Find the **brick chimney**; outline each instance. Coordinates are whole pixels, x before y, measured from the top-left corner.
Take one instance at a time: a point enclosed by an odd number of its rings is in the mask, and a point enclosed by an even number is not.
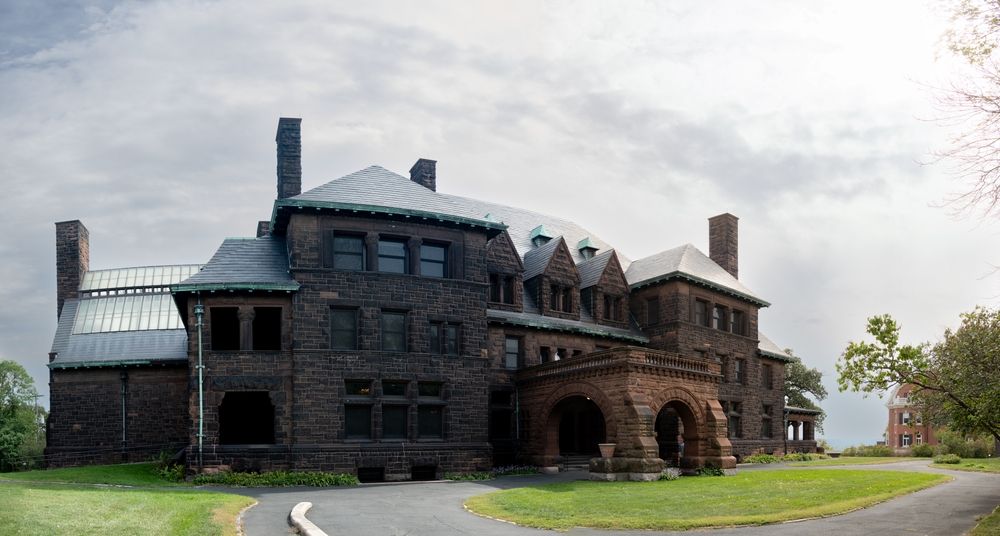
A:
[[[89,269],[89,230],[78,220],[56,222],[56,266],[57,288],[57,319],[61,312],[64,302],[68,299],[77,297],[84,273]]]
[[[276,135],[277,153],[277,199],[283,199],[301,194],[301,118],[287,118],[281,117],[279,121]]]
[[[436,191],[436,161],[422,158],[420,158],[411,168],[410,173],[410,177],[412,181],[425,187],[432,191]]]
[[[709,218],[709,254],[710,258],[734,277],[738,279],[738,218],[731,214],[725,213]]]

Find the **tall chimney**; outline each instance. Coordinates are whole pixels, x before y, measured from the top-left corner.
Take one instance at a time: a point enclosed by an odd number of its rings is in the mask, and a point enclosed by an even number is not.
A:
[[[411,167],[410,174],[411,180],[433,191],[436,191],[436,161],[422,158],[421,158]]]
[[[734,277],[738,279],[738,218],[728,212],[709,218],[709,254],[710,258]]]
[[[64,302],[68,299],[77,297],[84,273],[89,269],[89,230],[78,220],[56,222],[56,266],[57,288],[57,319],[61,312]]]
[[[283,199],[301,194],[301,118],[287,118],[281,117],[279,121],[276,135],[277,153],[277,199]]]

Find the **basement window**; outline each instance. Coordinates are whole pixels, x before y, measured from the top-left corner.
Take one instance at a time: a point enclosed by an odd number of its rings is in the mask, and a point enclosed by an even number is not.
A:
[[[281,350],[281,317],[282,309],[279,307],[254,307],[254,317],[252,325],[253,335],[253,350],[258,351],[277,351]]]
[[[210,307],[209,326],[211,333],[211,346],[213,351],[236,351],[240,350],[240,324],[237,307]]]
[[[228,445],[237,444],[271,444],[275,443],[274,428],[274,408],[268,392],[254,391],[246,392],[226,392],[219,408],[219,438],[220,444]]]

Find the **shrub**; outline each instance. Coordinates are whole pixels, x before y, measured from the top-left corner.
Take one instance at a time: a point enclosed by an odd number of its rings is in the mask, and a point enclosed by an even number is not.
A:
[[[676,473],[668,471],[663,471],[660,475],[658,479],[660,481],[673,481],[679,479],[679,475]]]
[[[169,452],[165,451],[161,451],[153,460],[153,468],[157,475],[162,479],[171,482],[179,482],[183,480],[185,476],[185,469],[183,465],[176,462]]]
[[[352,474],[320,472],[297,472],[276,471],[260,473],[222,472],[214,474],[203,474],[195,477],[193,482],[197,485],[204,485],[209,484],[248,487],[268,487],[301,486],[326,487],[333,486],[351,486],[359,484],[357,477]]]
[[[842,452],[841,456],[849,457],[853,456],[860,457],[888,457],[893,456],[893,452],[890,447],[883,445],[861,445],[849,447]]]
[[[724,470],[720,467],[714,464],[707,464],[697,470],[697,476],[724,476],[725,474]]]
[[[759,464],[767,464],[774,463],[780,461],[780,459],[774,455],[759,453],[761,454],[755,454],[745,457],[743,460],[744,463]]]
[[[490,472],[471,472],[467,473],[444,473],[444,479],[448,480],[463,481],[473,481],[490,480],[496,477]]]
[[[925,444],[920,444],[912,447],[911,451],[911,455],[915,457],[932,457],[934,454],[934,449],[931,445]]]
[[[961,458],[954,454],[944,454],[933,457],[934,464],[958,464],[961,462]]]
[[[796,462],[811,461],[816,458],[810,453],[788,453],[782,457],[782,461],[789,462]]]
[[[982,458],[987,457],[993,452],[993,441],[984,437],[967,437],[959,433],[947,430],[941,430],[937,435],[939,442],[939,453],[944,454],[954,454],[963,458]]]
[[[512,465],[493,468],[490,472],[447,473],[443,477],[448,480],[459,480],[463,481],[478,480],[489,480],[503,476],[538,474],[539,472],[538,468],[534,466],[524,465]]]

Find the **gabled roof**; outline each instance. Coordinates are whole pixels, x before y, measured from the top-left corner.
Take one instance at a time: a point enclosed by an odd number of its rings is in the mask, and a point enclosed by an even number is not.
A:
[[[597,284],[600,280],[615,250],[607,250],[589,259],[580,262],[577,267],[580,277],[580,289],[588,288]]]
[[[632,289],[675,278],[682,278],[743,299],[764,307],[771,305],[757,296],[739,281],[691,244],[685,245],[658,253],[631,263],[626,271],[626,278]]]
[[[563,241],[562,237],[556,237],[545,244],[537,248],[530,251],[524,255],[524,270],[523,279],[526,281],[534,277],[543,273],[547,268],[549,263]]]
[[[455,200],[450,196],[440,194],[379,166],[372,166],[331,181],[293,197],[275,200],[271,227],[279,231],[287,220],[281,217],[291,209],[306,208],[326,209],[402,217],[470,225],[496,231],[507,227],[497,221],[496,214],[487,219],[488,210],[483,210]]]
[[[181,282],[170,287],[172,292],[186,292],[208,290],[257,290],[290,291],[298,290],[299,284],[290,276],[285,240],[278,237],[269,236],[261,238],[226,238],[211,259],[200,272]]]
[[[762,333],[758,333],[759,342],[758,349],[762,355],[775,359],[787,362],[791,362],[795,359],[787,353],[779,346],[772,341]]]

